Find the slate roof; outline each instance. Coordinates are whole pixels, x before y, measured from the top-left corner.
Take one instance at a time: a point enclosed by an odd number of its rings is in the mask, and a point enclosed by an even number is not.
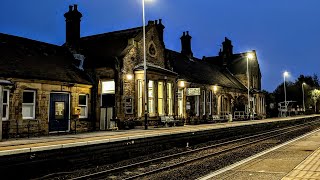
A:
[[[73,55],[64,47],[59,46],[41,42],[29,39],[6,34],[0,33],[0,77],[11,78],[33,79],[42,80],[50,80],[57,81],[74,83],[91,84],[89,77],[82,71],[78,69],[72,65],[73,60]]]
[[[239,53],[237,54],[233,54],[228,60],[228,69],[234,74],[246,74],[247,70],[247,64],[246,53]],[[214,64],[220,66],[222,65],[222,57],[220,56],[214,56],[212,57],[205,57],[205,61],[209,63]],[[253,63],[251,60],[250,64],[251,65],[257,66],[260,67],[256,59]],[[261,76],[261,72],[259,72],[260,74]],[[258,68],[259,70],[261,69],[259,68]]]
[[[179,79],[184,79],[190,82],[205,84],[217,85],[219,86],[244,90],[248,89],[236,79],[229,71],[225,69],[215,65],[196,58],[192,58],[191,60],[186,56],[180,53],[166,49],[167,56],[171,61],[173,65],[173,71],[178,73]]]
[[[128,40],[133,38],[137,38],[142,32],[142,27],[137,27],[135,28],[118,31],[111,32],[83,37],[80,40],[81,47],[84,51],[84,55],[89,58],[87,61],[85,59],[85,67],[105,67],[105,63],[106,64],[112,65],[115,57],[120,57],[124,55],[123,53],[128,46],[129,45]]]

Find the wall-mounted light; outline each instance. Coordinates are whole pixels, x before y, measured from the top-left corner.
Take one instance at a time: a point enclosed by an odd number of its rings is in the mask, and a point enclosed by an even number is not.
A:
[[[126,77],[127,80],[132,80],[133,79],[133,75],[131,74],[127,74]]]
[[[185,87],[185,81],[179,81],[179,87]]]
[[[213,88],[214,93],[216,93],[218,89],[218,86],[216,85],[214,85]]]

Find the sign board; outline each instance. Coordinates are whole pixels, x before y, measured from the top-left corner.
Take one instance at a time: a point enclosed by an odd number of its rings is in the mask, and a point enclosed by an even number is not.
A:
[[[200,95],[200,88],[187,88],[187,96],[195,96]]]
[[[74,113],[72,114],[77,115],[81,115],[81,107],[75,107],[74,109]]]
[[[125,113],[128,114],[133,114],[133,98],[131,97],[125,97]]]

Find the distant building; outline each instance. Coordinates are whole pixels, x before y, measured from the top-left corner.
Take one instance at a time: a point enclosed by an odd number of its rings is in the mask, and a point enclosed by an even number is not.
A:
[[[143,125],[145,106],[143,59],[143,42],[142,27],[100,34],[80,38],[80,24],[82,16],[75,5],[69,7],[69,11],[64,14],[66,21],[66,42],[62,47],[10,35],[0,34],[0,79],[9,80],[15,85],[6,89],[4,99],[4,122],[12,135],[16,131],[27,133],[27,126],[31,123],[39,123],[42,132],[72,131],[76,127],[78,131],[99,130],[105,130],[111,127],[111,119],[139,119]],[[157,124],[162,116],[171,116],[177,118],[195,118],[199,119],[222,118],[229,114],[239,116],[245,113],[247,104],[246,53],[238,54],[233,54],[231,41],[227,39],[223,43],[223,50],[215,57],[205,57],[201,59],[193,57],[189,32],[183,33],[181,40],[182,48],[180,53],[166,49],[163,39],[165,27],[161,20],[149,21],[146,27],[146,39],[148,102],[149,124]],[[250,73],[252,104],[254,113],[262,118],[265,116],[264,94],[261,93],[261,73],[256,55],[254,60],[250,64]],[[80,120],[74,120],[77,108],[81,111]]]

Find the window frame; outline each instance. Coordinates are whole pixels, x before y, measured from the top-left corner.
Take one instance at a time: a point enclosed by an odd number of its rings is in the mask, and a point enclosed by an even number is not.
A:
[[[138,80],[137,86],[138,85],[137,89],[138,101],[137,100],[138,107],[137,109],[138,117],[142,117],[143,107],[143,87],[142,80]]]
[[[174,114],[173,111],[173,94],[172,96],[173,90],[173,83],[171,82],[167,82],[167,89],[166,87],[167,91],[167,109],[168,109],[167,111],[168,115],[172,115]]]
[[[161,116],[165,115],[165,110],[164,105],[165,107],[164,100],[164,82],[160,81],[158,83],[158,112],[159,116]],[[161,90],[160,92],[160,88],[161,86]],[[162,95],[160,98],[161,93]],[[160,106],[161,103],[161,108]],[[160,112],[161,110],[161,114]]]
[[[4,93],[3,94],[3,100],[2,98],[3,106],[5,106],[6,106],[6,117],[2,117],[2,120],[5,121],[9,120],[9,109],[10,105],[9,107],[10,102],[9,98],[10,96],[9,95],[10,91],[6,89],[5,89],[2,91],[5,92],[6,90],[7,94],[7,102],[6,103],[4,102],[3,101],[4,97]],[[3,108],[2,106],[2,111],[3,109]]]
[[[203,97],[202,101],[203,107],[202,106],[203,113],[201,114],[206,115],[206,91],[204,90],[202,90],[202,95],[203,95],[202,99]]]
[[[81,113],[79,116],[80,119],[83,119],[88,118],[88,95],[86,94],[79,94],[78,96],[79,100],[78,98],[79,102],[78,100],[78,106],[81,107],[85,107],[85,116],[81,116]],[[85,98],[86,102],[86,105],[80,105],[80,101],[79,103],[80,99],[80,96],[85,96],[86,100]]]
[[[148,83],[148,114],[149,112],[150,116],[153,116],[155,113],[155,92],[154,94],[155,90],[154,91],[155,87],[155,81],[151,80],[149,80]],[[152,97],[149,96],[150,90],[152,93]],[[150,86],[151,85],[153,86]]]
[[[24,117],[23,114],[23,110],[22,110],[22,119],[35,119],[35,115],[36,103],[36,90],[24,90],[23,93],[24,93],[25,92],[32,92],[34,96],[33,97],[33,103],[23,103],[23,95],[22,93],[22,108],[23,109],[23,107],[24,106],[29,106],[33,105],[33,116],[31,117]]]
[[[209,103],[208,101],[209,107],[209,115],[212,115],[212,91],[209,91]]]

